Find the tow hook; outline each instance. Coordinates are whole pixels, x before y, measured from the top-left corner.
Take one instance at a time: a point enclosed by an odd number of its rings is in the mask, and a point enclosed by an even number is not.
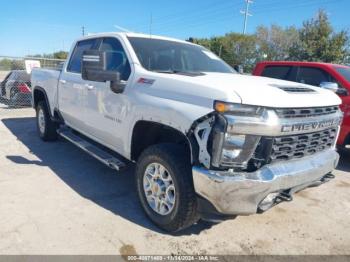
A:
[[[329,173],[327,174],[318,181],[315,182],[308,187],[317,187],[325,183],[326,183],[335,178],[335,176],[331,173]]]
[[[281,192],[276,198],[282,201],[284,201],[289,202],[293,200],[293,196],[290,193],[290,189],[289,191]]]
[[[325,183],[330,181],[331,180],[335,178],[335,177],[332,173],[328,173],[328,174],[324,176],[321,180],[321,182]]]
[[[263,213],[274,206],[277,205],[282,202],[289,202],[293,200],[293,198],[291,194],[291,190],[286,190],[286,191],[274,193],[269,194],[259,205],[258,208],[257,213]]]

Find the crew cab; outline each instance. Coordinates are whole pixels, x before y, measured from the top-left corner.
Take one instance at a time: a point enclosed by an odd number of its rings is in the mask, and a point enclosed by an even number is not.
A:
[[[342,101],[341,109],[344,113],[344,119],[341,128],[340,134],[337,143],[340,148],[350,144],[350,67],[343,65],[332,64],[328,63],[310,62],[304,62],[274,61],[273,62],[265,61],[257,64],[252,75],[268,77],[303,83],[311,85],[329,89],[338,94]]]
[[[331,179],[333,171],[339,160],[335,145],[343,115],[339,108],[340,98],[331,91],[316,87],[274,79],[240,75],[218,57],[203,47],[192,43],[164,37],[131,33],[106,33],[87,36],[76,41],[62,70],[32,69],[33,106],[36,110],[38,134],[45,141],[54,141],[60,136],[66,139],[113,169],[120,170],[132,163],[136,163],[135,177],[130,174],[130,179],[134,179],[141,205],[148,217],[162,229],[173,232],[189,227],[200,219],[218,221],[236,216],[260,213],[283,201],[290,201],[294,193],[310,186],[319,185]]]

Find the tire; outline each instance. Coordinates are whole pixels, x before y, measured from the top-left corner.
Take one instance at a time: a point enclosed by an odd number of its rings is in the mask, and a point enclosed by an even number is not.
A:
[[[11,107],[15,107],[17,105],[16,96],[16,95],[18,91],[14,86],[12,89],[11,87],[10,94],[10,98],[8,102],[8,106]]]
[[[57,140],[58,136],[57,132],[58,126],[58,124],[51,120],[51,119],[46,103],[43,101],[39,101],[37,106],[36,109],[36,118],[37,128],[40,138],[44,141],[53,141]]]
[[[186,155],[184,148],[175,144],[160,144],[149,147],[142,153],[138,160],[136,168],[136,183],[138,195],[142,206],[146,214],[152,222],[162,229],[169,232],[176,232],[191,226],[199,220],[199,217],[197,213],[197,202],[193,184],[191,164]],[[146,192],[144,184],[144,180],[146,176],[146,171],[150,167],[151,169],[153,164],[163,166],[172,180],[174,189],[174,203],[171,210],[168,214],[161,214],[153,209],[146,198]],[[167,209],[163,207],[163,210],[169,211],[169,208]]]

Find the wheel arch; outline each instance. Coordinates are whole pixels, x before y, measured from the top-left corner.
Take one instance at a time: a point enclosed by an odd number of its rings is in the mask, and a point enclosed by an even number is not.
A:
[[[52,117],[52,112],[50,106],[49,100],[47,96],[46,92],[43,88],[39,86],[35,86],[33,89],[33,108],[36,108],[39,102],[40,101],[44,100],[48,109],[51,119]]]
[[[131,139],[131,160],[136,161],[143,151],[150,146],[157,144],[164,143],[172,143],[184,145],[191,160],[192,164],[194,160],[193,156],[195,148],[195,144],[190,137],[179,130],[167,125],[147,120],[140,120],[135,123],[133,129]]]

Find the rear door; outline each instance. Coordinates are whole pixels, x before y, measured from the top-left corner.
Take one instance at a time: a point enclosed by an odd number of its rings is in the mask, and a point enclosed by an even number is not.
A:
[[[82,79],[81,72],[81,65],[82,55],[84,51],[93,49],[97,48],[98,42],[96,38],[94,39],[88,39],[77,42],[76,46],[72,52],[68,63],[66,67],[62,72],[60,77],[58,91],[59,89],[59,94],[58,99],[59,109],[67,124],[73,128],[77,129],[82,132],[86,131],[86,126],[84,123],[84,115],[85,117],[84,107],[86,99],[86,91],[87,87],[90,83]]]

